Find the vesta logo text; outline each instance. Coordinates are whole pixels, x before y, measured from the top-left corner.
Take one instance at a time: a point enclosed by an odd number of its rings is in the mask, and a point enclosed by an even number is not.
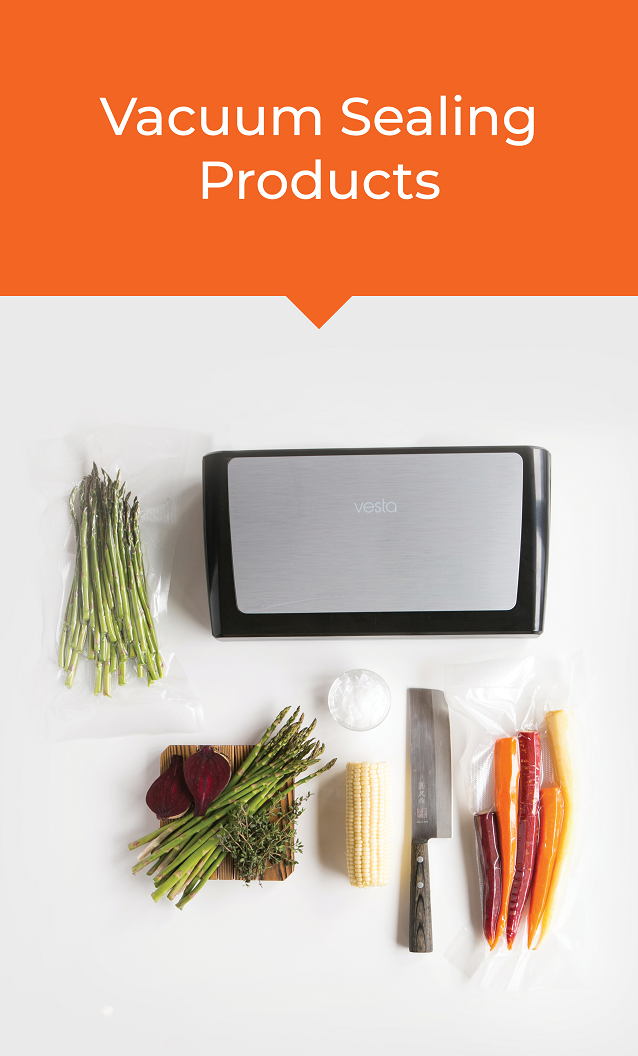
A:
[[[397,513],[397,504],[393,501],[386,502],[383,498],[382,500],[374,502],[354,503],[357,514],[362,512],[367,513]]]

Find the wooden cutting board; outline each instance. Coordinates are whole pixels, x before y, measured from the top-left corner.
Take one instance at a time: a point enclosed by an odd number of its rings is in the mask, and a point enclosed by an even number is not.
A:
[[[254,746],[250,745],[214,745],[213,747],[228,759],[233,773],[247,757]],[[168,768],[172,755],[179,755],[186,759],[199,749],[200,745],[170,745],[162,753],[160,757],[160,774]],[[288,863],[268,867],[261,879],[265,881],[284,881],[292,872],[294,867]],[[211,876],[211,880],[231,880],[238,879],[235,874],[235,863],[228,854],[216,872]],[[292,788],[282,803],[286,809],[293,804],[294,792]],[[159,823],[163,826],[169,821]]]

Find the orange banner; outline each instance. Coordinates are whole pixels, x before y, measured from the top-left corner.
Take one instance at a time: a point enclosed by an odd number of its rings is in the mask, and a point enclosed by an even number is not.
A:
[[[633,148],[635,5],[541,2],[534,5],[458,0],[453,4],[325,3],[317,5],[130,2],[16,5],[6,19],[2,76],[5,117],[2,180],[4,250],[0,293],[24,295],[287,295],[318,327],[352,295],[623,295],[636,293]]]

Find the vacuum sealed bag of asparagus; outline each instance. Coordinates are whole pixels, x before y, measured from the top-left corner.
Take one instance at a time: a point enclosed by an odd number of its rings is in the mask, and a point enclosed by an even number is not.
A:
[[[108,425],[40,446],[35,459],[37,480],[48,501],[43,522],[44,543],[43,598],[44,605],[43,652],[36,676],[38,704],[47,734],[52,740],[80,736],[110,736],[131,733],[202,730],[201,706],[175,656],[166,634],[167,603],[185,469],[191,437],[179,431]]]
[[[584,667],[579,656],[564,660],[530,657],[451,667],[446,677],[446,695],[460,740],[465,740],[460,762],[473,833],[465,827],[468,844],[473,841],[476,854],[468,879],[474,920],[454,941],[447,957],[482,987],[510,990],[543,987],[559,989],[583,985],[589,949],[585,949],[584,900],[577,898],[583,857],[579,824],[588,783],[583,780],[583,726],[577,711],[585,695]]]

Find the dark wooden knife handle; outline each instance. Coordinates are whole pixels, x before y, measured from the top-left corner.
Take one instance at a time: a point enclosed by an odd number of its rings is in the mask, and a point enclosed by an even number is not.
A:
[[[424,953],[433,952],[429,872],[428,843],[415,841],[412,843],[411,860],[409,946],[410,952]]]

